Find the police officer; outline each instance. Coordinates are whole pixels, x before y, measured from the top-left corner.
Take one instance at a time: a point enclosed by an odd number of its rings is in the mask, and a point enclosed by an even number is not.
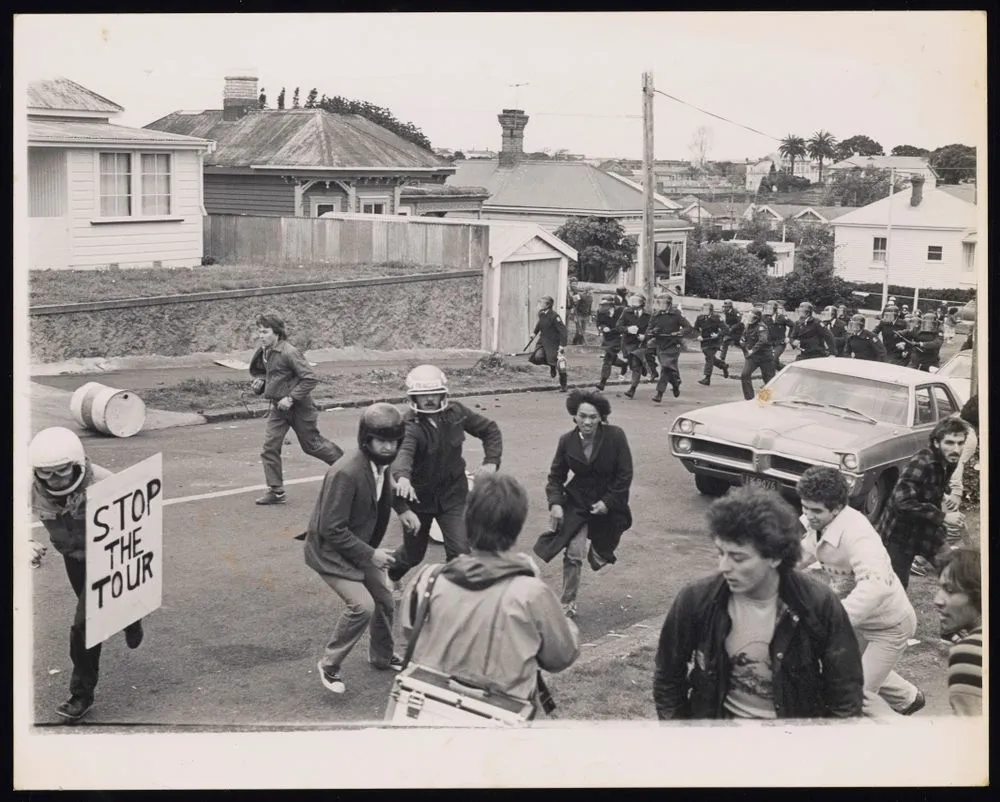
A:
[[[722,371],[724,379],[729,377],[729,367],[727,363],[717,357],[717,353],[723,342],[728,330],[721,317],[714,313],[714,305],[709,301],[702,304],[701,313],[696,319],[693,328],[699,333],[699,341],[705,361],[704,368],[704,377],[697,383],[709,387],[714,366]]]
[[[895,347],[896,355],[895,359],[890,358],[893,364],[897,364],[906,367],[910,365],[916,343],[916,338],[921,328],[920,320],[917,316],[909,314],[902,321],[902,328],[896,330],[896,342]]]
[[[764,385],[770,381],[775,373],[772,348],[769,341],[768,326],[762,322],[762,312],[756,308],[746,311],[743,317],[744,333],[741,345],[746,355],[740,379],[745,400],[751,400],[755,396],[751,378],[752,373],[759,367]]]
[[[645,294],[637,293],[629,297],[629,307],[623,311],[618,321],[617,328],[622,336],[622,353],[627,360],[632,374],[632,379],[630,387],[625,393],[625,397],[632,399],[645,367],[646,351],[645,347],[646,331],[651,316],[645,308],[646,301]]]
[[[825,326],[830,333],[833,339],[834,345],[833,355],[840,356],[842,353],[847,334],[846,329],[846,324],[839,318],[836,306],[826,306],[821,314],[821,324]]]
[[[769,338],[773,350],[775,371],[781,370],[784,366],[779,359],[784,352],[787,346],[787,336],[793,325],[788,319],[783,308],[783,304],[779,301],[772,300],[765,303],[762,312],[762,319],[769,329]]]
[[[558,375],[560,391],[567,392],[567,375],[564,350],[567,343],[567,329],[561,318],[554,309],[554,299],[550,296],[543,296],[538,303],[538,316],[534,332],[539,338],[535,351],[529,357],[529,362],[536,365],[547,364],[550,368],[550,376],[554,379]]]
[[[900,339],[900,334],[905,332],[907,325],[904,319],[900,318],[898,308],[891,303],[882,310],[881,317],[871,333],[880,338],[890,363],[900,365],[906,365],[902,354],[906,346]],[[901,344],[905,345],[902,350],[896,347]]]
[[[720,358],[724,363],[726,361],[728,350],[731,345],[738,344],[742,336],[743,330],[741,318],[740,314],[735,310],[731,300],[727,299],[722,302],[722,319],[728,332],[723,336]]]
[[[654,310],[647,327],[647,342],[655,343],[657,356],[661,370],[652,400],[657,403],[661,402],[664,390],[669,382],[674,397],[679,397],[681,380],[677,361],[682,348],[682,336],[693,335],[695,330],[683,315],[680,309],[673,307],[672,298],[668,293],[654,297]]]
[[[595,318],[596,328],[601,337],[601,346],[603,350],[601,373],[598,388],[603,391],[610,376],[613,367],[628,368],[628,362],[620,358],[622,343],[622,336],[616,327],[621,310],[616,305],[616,295],[606,295],[600,300]]]
[[[836,347],[831,332],[820,324],[813,315],[814,307],[809,301],[803,301],[798,308],[799,318],[792,327],[791,338],[792,346],[800,349],[796,361],[806,359],[835,355]]]
[[[910,359],[909,367],[928,372],[931,366],[937,367],[940,363],[940,350],[943,344],[943,339],[940,332],[940,324],[934,312],[927,312],[919,318],[919,329],[914,340],[914,344]]]
[[[866,329],[866,319],[863,314],[857,313],[850,319],[847,329],[847,337],[842,355],[843,357],[885,362],[887,358],[886,350],[881,339],[872,332]]]

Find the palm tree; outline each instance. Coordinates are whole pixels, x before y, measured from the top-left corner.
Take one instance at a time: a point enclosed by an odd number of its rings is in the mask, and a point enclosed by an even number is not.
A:
[[[789,134],[781,140],[781,144],[778,149],[780,154],[790,159],[791,165],[791,174],[794,175],[794,168],[796,159],[807,155],[807,145],[804,139],[795,135]]]
[[[807,142],[807,148],[809,156],[818,160],[819,174],[818,179],[819,183],[822,183],[823,158],[833,158],[835,155],[835,149],[837,142],[836,138],[829,132],[821,129],[815,133]]]

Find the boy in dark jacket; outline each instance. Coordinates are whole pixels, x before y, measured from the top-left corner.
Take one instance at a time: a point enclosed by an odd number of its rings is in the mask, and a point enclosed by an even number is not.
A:
[[[718,552],[718,573],[685,586],[675,599],[661,630],[654,679],[654,701],[659,719],[750,719],[859,717],[863,711],[863,671],[858,641],[847,613],[834,592],[822,582],[794,569],[801,556],[800,529],[793,510],[777,493],[759,488],[737,487],[711,505],[707,521]]]
[[[261,457],[268,489],[267,493],[255,501],[259,505],[285,504],[286,500],[283,479],[281,452],[285,437],[290,427],[294,430],[304,454],[318,458],[330,466],[344,454],[341,448],[321,435],[318,428],[318,412],[312,400],[311,392],[318,382],[309,363],[298,349],[288,342],[284,321],[276,315],[264,314],[257,318],[258,338],[261,344],[251,359],[250,370],[253,391],[269,400],[270,405]]]

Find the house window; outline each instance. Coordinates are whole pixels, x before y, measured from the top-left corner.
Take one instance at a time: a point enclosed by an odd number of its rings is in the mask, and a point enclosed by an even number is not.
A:
[[[966,272],[975,270],[975,252],[976,244],[974,243],[965,242],[963,245],[963,268]]]
[[[142,175],[141,182],[141,214],[146,215],[169,215],[171,211],[171,173],[170,154],[141,154]]]
[[[872,261],[881,264],[885,264],[887,251],[887,238],[883,237],[873,237],[873,248]]]
[[[943,246],[928,246],[927,253],[927,261],[942,261],[943,257]]]
[[[132,183],[131,154],[125,153],[101,153],[100,158],[100,216],[130,216],[132,212]]]
[[[360,210],[362,214],[372,214],[383,215],[387,213],[389,205],[387,197],[375,197],[371,198],[360,198],[361,209]]]

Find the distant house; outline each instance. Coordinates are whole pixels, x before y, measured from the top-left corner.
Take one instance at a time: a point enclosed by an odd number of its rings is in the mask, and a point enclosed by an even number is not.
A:
[[[485,187],[490,198],[482,204],[482,217],[486,219],[531,222],[553,232],[571,217],[601,217],[619,220],[628,235],[641,241],[644,202],[642,187],[623,176],[607,173],[584,161],[524,160],[523,139],[528,117],[520,109],[504,109],[498,117],[502,130],[502,149],[497,158],[485,160],[468,159],[454,163],[455,173],[445,180],[450,185]],[[672,283],[683,285],[687,232],[693,228],[689,222],[678,217],[679,204],[659,195],[654,195],[654,236],[657,271],[669,276]],[[469,216],[465,213],[457,212],[448,216]]]
[[[795,245],[791,242],[768,242],[767,245],[771,247],[775,254],[776,259],[774,265],[768,267],[768,275],[774,277],[778,277],[786,275],[794,270]],[[734,239],[729,241],[730,244],[745,248],[753,241]]]
[[[747,162],[747,168],[745,184],[746,191],[756,192],[760,186],[761,180],[769,175],[773,166],[775,171],[782,171],[800,178],[804,178],[813,183],[819,183],[819,161],[805,157],[800,157],[795,160],[793,173],[791,159],[776,151],[753,163]],[[824,165],[824,177],[828,167]]]
[[[321,109],[259,110],[257,76],[245,74],[226,77],[222,110],[176,111],[147,125],[145,129],[200,137],[216,142],[216,149],[205,161],[205,206],[208,214],[231,214],[317,217],[329,211],[350,213],[440,215],[456,209],[476,216],[486,195],[480,188],[454,189],[447,193],[412,191],[408,187],[442,186],[455,171],[449,161],[358,115],[330,113]]]
[[[60,269],[109,267],[191,266],[200,264],[203,255],[202,160],[213,144],[202,139],[120,126],[111,122],[124,108],[67,78],[30,82],[27,101],[28,191],[28,248],[30,269]]]
[[[925,157],[905,156],[853,156],[830,165],[825,169],[832,175],[841,170],[860,169],[894,169],[898,178],[909,178],[917,176],[924,178],[924,192],[936,188],[938,176]]]
[[[889,283],[920,288],[967,288],[976,286],[976,241],[977,209],[973,192],[949,186],[926,190],[918,175],[910,188],[856,210],[833,221],[835,240],[835,263],[839,274],[849,281],[870,282],[882,281],[888,260]]]
[[[686,219],[693,223],[711,226],[726,231],[732,231],[736,229],[750,204],[743,202],[725,202],[701,201],[695,198],[681,209],[679,214]]]
[[[742,214],[742,219],[751,220],[758,216],[768,221],[772,230],[779,230],[788,223],[793,221],[803,223],[828,223],[855,210],[858,207],[848,207],[810,206],[794,204],[748,204]]]

